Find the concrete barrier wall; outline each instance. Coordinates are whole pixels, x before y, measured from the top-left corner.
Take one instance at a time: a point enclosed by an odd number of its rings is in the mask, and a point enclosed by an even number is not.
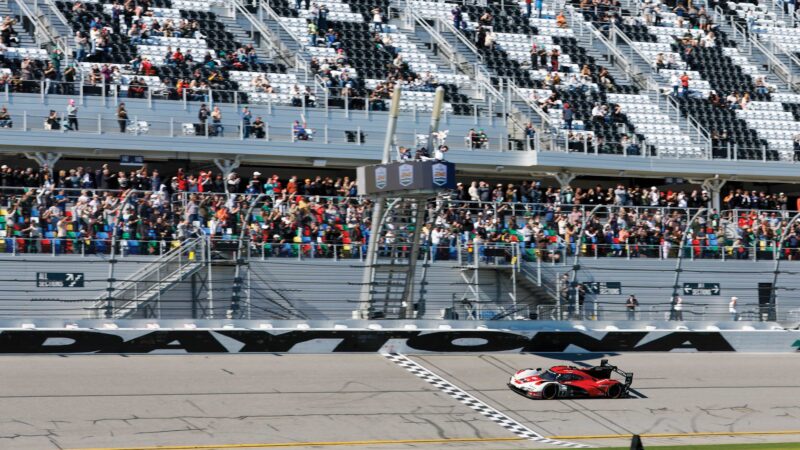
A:
[[[416,325],[398,321],[376,322],[353,321],[337,323],[305,323],[209,322],[185,323],[168,321],[147,323],[132,320],[128,328],[117,328],[117,324],[100,321],[86,321],[82,323],[5,323],[0,334],[0,354],[72,354],[113,353],[134,354],[167,353],[322,353],[340,352],[361,353],[371,352],[424,353],[503,352],[526,353],[566,353],[669,352],[682,351],[705,352],[797,352],[800,344],[800,330],[761,324],[696,324],[691,328],[669,324],[597,323],[588,324],[567,322],[507,322],[503,324],[472,322],[421,322]]]

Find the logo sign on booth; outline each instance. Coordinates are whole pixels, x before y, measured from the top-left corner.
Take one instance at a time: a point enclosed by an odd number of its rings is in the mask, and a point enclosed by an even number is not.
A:
[[[399,179],[399,184],[402,186],[408,186],[412,184],[414,180],[414,167],[410,164],[403,164],[398,167]]]
[[[432,165],[432,181],[434,185],[439,186],[444,186],[447,182],[447,165],[440,163],[436,163]]]
[[[432,195],[441,190],[456,188],[456,173],[455,166],[452,162],[444,161],[427,160],[423,161],[399,161],[374,165],[364,166],[357,168],[358,195],[387,194],[396,194],[401,196],[410,191],[418,195],[428,193]]]
[[[387,185],[387,172],[386,167],[382,166],[377,166],[375,169],[375,186],[379,189],[384,189]]]

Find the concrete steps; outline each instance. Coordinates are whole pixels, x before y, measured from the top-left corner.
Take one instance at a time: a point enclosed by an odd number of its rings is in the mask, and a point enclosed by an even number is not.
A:
[[[22,15],[21,13],[15,4],[6,2],[0,2],[0,16],[5,17],[10,15],[17,18],[17,23],[14,27],[14,29],[17,33],[20,47],[38,47],[34,39],[25,29],[22,25]]]

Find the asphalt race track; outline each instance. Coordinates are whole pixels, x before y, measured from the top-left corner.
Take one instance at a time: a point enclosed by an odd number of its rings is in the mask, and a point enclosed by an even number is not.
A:
[[[514,434],[383,356],[374,354],[339,354],[333,355],[109,356],[3,356],[0,361],[0,449],[145,448],[149,447],[222,449],[235,448],[476,449],[561,448],[518,439]],[[508,354],[413,356],[412,360],[538,434],[592,446],[627,444],[628,440],[617,435],[644,434],[646,445],[677,443],[800,441],[800,355],[789,354],[643,353],[611,356],[612,363],[635,373],[634,387],[641,396],[618,400],[529,401],[504,387],[509,373],[518,368],[549,366],[564,360],[539,356]],[[575,362],[595,365],[598,358]]]

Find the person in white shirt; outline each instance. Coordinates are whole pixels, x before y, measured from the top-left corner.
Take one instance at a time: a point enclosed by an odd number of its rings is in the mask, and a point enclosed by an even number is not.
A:
[[[670,320],[683,321],[682,310],[683,310],[682,301],[683,303],[681,296],[675,295],[672,301],[672,307],[671,311]]]
[[[657,206],[659,205],[660,195],[655,186],[652,186],[650,190],[649,196],[650,206]]]
[[[729,311],[731,318],[732,321],[738,321],[739,319],[739,315],[737,309],[737,304],[738,298],[734,296],[732,296],[728,306],[729,307]]]
[[[680,85],[680,80],[677,74],[678,73],[673,73],[670,78],[670,83],[672,87],[673,91],[672,93],[676,98],[678,95],[679,90],[681,83]]]
[[[432,230],[430,234],[431,246],[431,260],[432,262],[436,260],[437,255],[442,238],[445,234],[441,226],[438,226]]]

